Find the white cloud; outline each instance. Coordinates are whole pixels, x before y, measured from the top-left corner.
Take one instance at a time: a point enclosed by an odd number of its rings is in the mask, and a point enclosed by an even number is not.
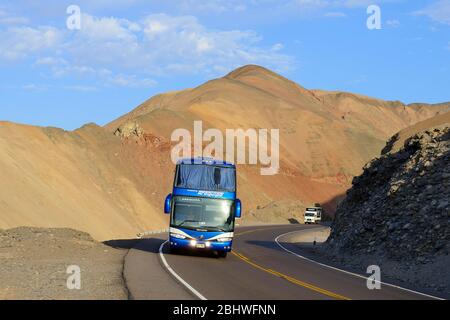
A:
[[[338,6],[346,7],[350,8],[359,7],[366,7],[375,3],[374,2],[373,0],[342,0],[340,1],[330,1],[333,5]],[[382,2],[390,2],[388,1],[376,1],[378,4]]]
[[[174,2],[178,8],[182,11],[186,12],[205,13],[213,13],[218,14],[228,12],[241,12],[247,10],[247,5],[253,5],[257,4],[261,2],[260,0],[247,1],[241,0],[179,0],[175,1],[168,1],[170,2]]]
[[[236,66],[248,63],[258,63],[277,69],[286,69],[292,65],[293,61],[289,56],[263,48],[258,45],[262,39],[258,34],[252,31],[233,30],[229,31],[210,30],[203,26],[194,16],[172,16],[164,14],[149,15],[143,20],[131,22],[127,20],[110,18],[107,20],[88,16],[82,18],[82,29],[74,34],[72,41],[65,46],[74,60],[83,65],[93,65],[107,67],[114,65],[139,71],[148,75],[165,75],[168,71],[182,73],[214,73],[218,65],[223,66],[229,70]],[[129,26],[134,24],[135,28],[130,30]],[[87,28],[83,21],[89,21]]]
[[[29,20],[27,18],[20,16],[15,15],[8,12],[0,8],[0,25],[19,25],[28,24],[29,22]]]
[[[284,47],[285,46],[281,43],[277,43],[272,46],[272,51],[279,51],[283,49]]]
[[[325,17],[336,18],[344,18],[348,16],[345,13],[341,12],[328,12],[324,14]]]
[[[29,84],[24,85],[23,84],[22,89],[29,91],[39,92],[44,91],[48,89],[48,87],[44,85],[38,85],[33,83],[29,83]]]
[[[285,0],[281,1],[271,0],[266,0],[272,3],[271,7],[265,10],[265,12],[276,12],[277,14],[285,19],[300,19],[309,19],[314,18],[318,19],[323,18],[342,18],[347,17],[352,10],[361,10],[361,14],[361,15],[365,15],[365,9],[363,12],[362,10],[368,7],[369,5],[374,4],[374,0]],[[403,0],[379,0],[375,1],[379,5],[401,1]],[[265,2],[265,0],[256,0],[258,1]]]
[[[67,64],[67,63],[64,59],[56,57],[41,57],[43,58],[38,58],[35,63],[35,65],[38,65],[55,66],[63,64]]]
[[[129,75],[119,74],[112,77],[108,77],[107,82],[108,84],[122,86],[120,87],[140,88],[144,88],[153,87],[158,83],[154,80],[149,78],[139,78],[135,75]]]
[[[261,64],[278,71],[288,70],[294,63],[293,58],[281,52],[283,48],[281,44],[266,48],[260,45],[262,37],[252,30],[229,30],[225,31],[208,29],[192,16],[172,16],[164,14],[149,15],[143,19],[135,21],[110,17],[99,17],[83,14],[81,21],[81,29],[71,31],[64,28],[57,28],[45,26],[14,26],[0,27],[0,60],[32,60],[34,67],[49,71],[55,77],[84,77],[96,79],[104,85],[112,85],[132,87],[147,87],[155,85],[155,77],[177,74],[202,74],[208,76],[216,76],[244,64]]]
[[[387,20],[386,23],[387,26],[393,28],[398,28],[400,25],[400,21],[399,21],[395,19],[391,20]]]
[[[433,21],[445,24],[450,24],[450,0],[440,0],[418,11],[414,12],[414,14],[424,16],[426,16],[433,20]]]
[[[82,27],[80,31],[74,34],[81,34],[84,39],[94,42],[111,41],[134,41],[134,33],[140,30],[136,24],[124,19],[119,19],[112,17],[104,17],[98,18],[87,14],[83,14],[81,19]]]
[[[73,91],[86,92],[94,92],[98,90],[98,88],[94,86],[73,85],[68,85],[66,86],[62,86],[61,88],[65,90]]]
[[[366,7],[372,4],[374,4],[374,0],[288,0],[287,3],[291,5],[294,5],[300,8],[314,10],[312,9],[320,10],[318,9],[341,8],[351,8]],[[379,4],[384,3],[395,2],[399,0],[379,0],[375,2]]]
[[[94,86],[78,85],[52,85],[40,84],[31,83],[18,87],[12,86],[11,89],[22,89],[28,91],[37,92],[41,92],[46,91],[50,89],[67,90],[72,91],[89,92],[93,92],[98,90],[98,88]]]
[[[15,60],[23,58],[29,54],[43,51],[47,49],[54,48],[62,42],[62,34],[58,29],[51,27],[39,27],[35,28],[22,26],[18,27],[9,27],[5,30],[0,30],[0,59]]]

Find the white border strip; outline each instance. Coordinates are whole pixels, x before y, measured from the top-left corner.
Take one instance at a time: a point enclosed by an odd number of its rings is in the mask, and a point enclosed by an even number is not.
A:
[[[207,300],[207,299],[182,278],[170,267],[165,258],[163,252],[163,248],[166,243],[168,243],[168,240],[164,241],[159,248],[159,254],[164,266],[169,272],[172,276],[173,276],[184,286],[194,295],[201,300]]]
[[[367,280],[368,278],[362,275],[351,272],[344,270],[328,265],[321,263],[303,256],[296,253],[286,248],[282,245],[279,242],[279,238],[280,238],[289,234],[301,232],[304,230],[296,230],[298,231],[294,231],[282,234],[276,237],[275,240],[276,244],[281,248],[287,252],[297,257],[330,269],[338,271],[351,275]],[[427,297],[438,300],[445,300],[445,299],[438,297],[419,292],[409,289],[405,288],[395,285],[379,281],[381,284],[402,290]]]

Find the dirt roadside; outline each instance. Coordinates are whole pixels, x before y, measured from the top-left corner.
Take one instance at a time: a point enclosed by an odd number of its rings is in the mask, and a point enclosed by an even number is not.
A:
[[[0,299],[9,300],[15,299],[34,300],[50,299],[65,300],[107,300],[128,299],[128,292],[122,276],[124,256],[128,253],[128,249],[118,249],[93,240],[89,234],[71,229],[52,229],[21,227],[7,230],[0,230]],[[69,289],[67,285],[68,278],[76,273],[67,273],[69,266],[79,266],[81,289]]]

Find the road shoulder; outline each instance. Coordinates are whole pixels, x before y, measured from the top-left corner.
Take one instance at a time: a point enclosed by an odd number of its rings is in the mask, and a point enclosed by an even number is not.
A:
[[[161,263],[159,256],[159,248],[166,239],[166,235],[162,234],[160,235],[152,235],[152,237],[139,240],[134,247],[130,249],[125,259],[124,268],[124,276],[130,295],[130,299],[141,300],[191,300],[195,298],[180,284],[170,275]]]
[[[94,240],[88,233],[66,228],[48,228],[21,227],[7,230],[0,230],[0,299],[9,300],[122,300],[129,298],[122,275],[124,257],[127,252],[124,248],[114,248]]]

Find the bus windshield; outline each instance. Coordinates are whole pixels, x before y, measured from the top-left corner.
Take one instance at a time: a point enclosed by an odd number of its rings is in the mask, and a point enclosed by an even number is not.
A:
[[[234,203],[232,200],[199,198],[193,197],[175,196],[174,203],[171,219],[171,226],[189,229],[207,231],[214,231],[231,232],[234,228]]]

